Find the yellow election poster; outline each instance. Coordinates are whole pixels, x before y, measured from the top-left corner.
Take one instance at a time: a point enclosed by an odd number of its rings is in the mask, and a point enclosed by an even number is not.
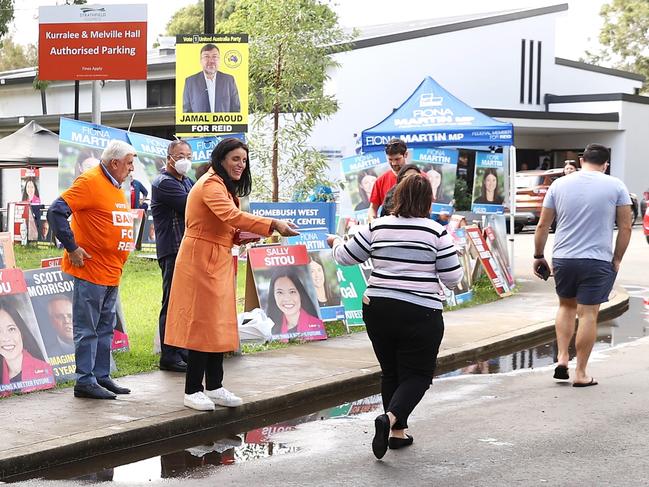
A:
[[[178,35],[176,39],[176,135],[181,136],[197,136],[247,132],[248,122],[248,73],[249,65],[248,34],[192,34],[190,35]]]

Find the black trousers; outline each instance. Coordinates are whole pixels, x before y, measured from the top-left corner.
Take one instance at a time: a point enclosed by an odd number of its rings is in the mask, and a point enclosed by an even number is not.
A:
[[[222,387],[223,373],[223,353],[219,352],[214,353],[210,352],[203,352],[192,350],[188,350],[185,391],[186,394],[192,394],[204,390],[203,385],[203,378],[205,378],[205,388],[208,390],[214,390]]]
[[[385,412],[392,412],[398,418],[392,429],[405,429],[410,415],[432,383],[438,351],[444,332],[444,325],[441,311],[395,299],[371,297],[369,304],[363,304],[363,318],[375,353],[381,367],[381,393]]]
[[[186,359],[186,353],[184,349],[164,344],[166,319],[176,258],[176,254],[172,254],[159,259],[158,262],[162,272],[162,304],[159,316],[159,327],[161,351],[160,362],[170,364]]]

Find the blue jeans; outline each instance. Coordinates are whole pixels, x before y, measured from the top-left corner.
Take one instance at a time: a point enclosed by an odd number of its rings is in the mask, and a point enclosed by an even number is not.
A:
[[[113,332],[116,321],[116,301],[118,293],[118,286],[101,286],[75,277],[73,295],[73,323],[77,384],[87,384],[96,383],[98,379],[108,378],[110,371],[111,351]]]

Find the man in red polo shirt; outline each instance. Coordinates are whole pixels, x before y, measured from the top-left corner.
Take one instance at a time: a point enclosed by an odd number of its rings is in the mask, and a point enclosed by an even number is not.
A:
[[[368,219],[370,222],[377,217],[379,208],[383,203],[386,195],[390,189],[396,185],[398,172],[407,163],[408,150],[405,142],[399,139],[393,138],[387,144],[385,150],[391,170],[388,170],[379,177],[374,184],[370,198],[370,205],[368,211]]]

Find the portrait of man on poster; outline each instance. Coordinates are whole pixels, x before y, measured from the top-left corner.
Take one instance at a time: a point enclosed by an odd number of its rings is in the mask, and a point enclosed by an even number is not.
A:
[[[185,79],[183,95],[183,112],[188,113],[234,113],[242,111],[237,87],[233,76],[219,71],[221,60],[219,48],[214,44],[208,43],[201,48],[200,55],[201,71]]]

